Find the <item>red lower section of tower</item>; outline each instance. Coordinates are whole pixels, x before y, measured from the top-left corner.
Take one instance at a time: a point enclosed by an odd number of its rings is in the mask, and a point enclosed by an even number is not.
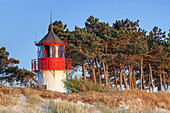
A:
[[[40,59],[35,59],[31,60],[31,67],[32,71],[48,70],[71,70],[72,65],[70,64],[72,64],[72,60],[68,58],[38,58]]]

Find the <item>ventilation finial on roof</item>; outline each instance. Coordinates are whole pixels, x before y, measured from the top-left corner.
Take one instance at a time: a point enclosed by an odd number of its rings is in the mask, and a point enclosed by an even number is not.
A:
[[[52,11],[50,11],[50,23],[49,30],[52,31],[53,31],[53,27],[52,20]]]
[[[50,11],[50,24],[52,24],[52,11]]]

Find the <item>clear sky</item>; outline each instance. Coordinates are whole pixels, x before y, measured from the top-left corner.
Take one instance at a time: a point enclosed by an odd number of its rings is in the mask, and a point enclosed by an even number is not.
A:
[[[53,22],[56,20],[61,20],[65,24],[67,24],[69,29],[73,30],[75,25],[79,27],[84,27],[85,20],[91,15],[97,17],[101,21],[107,22],[111,25],[117,20],[125,19],[127,18],[134,21],[140,20],[140,26],[147,31],[151,31],[154,26],[158,26],[163,30],[167,32],[170,28],[170,0],[111,0],[0,0],[0,47],[4,46],[10,54],[10,57],[20,60],[19,68],[23,67],[31,71],[31,59],[37,58],[36,53],[37,48],[34,44],[35,38],[35,31],[37,34],[37,40],[43,39],[43,33],[46,34],[48,30],[48,26],[50,22],[50,10],[52,10],[52,16]]]

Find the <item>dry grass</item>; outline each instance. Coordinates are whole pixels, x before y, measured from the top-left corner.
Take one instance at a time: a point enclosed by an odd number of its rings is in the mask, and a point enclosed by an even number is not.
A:
[[[11,101],[11,96],[3,94],[4,93],[0,92],[0,104],[3,105],[9,105],[9,104]]]
[[[140,108],[144,110],[153,109],[153,110],[157,108],[161,109],[165,109],[170,110],[170,93],[165,93],[159,92],[155,93],[151,93],[144,91],[133,90],[131,90],[121,92],[105,93],[100,93],[91,91],[91,92],[73,93],[68,94],[64,94],[48,91],[40,92],[39,95],[40,96],[43,98],[48,99],[52,99],[61,98],[62,100],[66,100],[70,102],[75,102],[75,103],[79,101],[81,102],[90,104],[95,105],[97,104],[104,105],[108,106],[112,108],[117,108],[121,105],[125,105],[129,107],[131,108],[129,109],[136,109]]]
[[[36,105],[41,103],[42,102],[41,98],[37,95],[30,95],[28,98],[30,103],[32,104],[36,104]]]
[[[25,95],[29,100],[31,104],[37,104],[41,103],[41,99],[39,97],[43,98],[44,99],[56,99],[60,98],[61,100],[65,100],[69,102],[72,102],[77,103],[78,101],[80,102],[89,104],[94,105],[100,105],[107,106],[110,108],[116,109],[120,107],[120,105],[124,105],[129,107],[131,109],[149,110],[150,109],[155,110],[156,108],[170,110],[170,93],[165,93],[159,92],[155,93],[151,93],[144,91],[132,90],[124,91],[120,92],[120,91],[109,93],[101,93],[92,91],[90,92],[73,93],[69,93],[63,94],[65,93],[60,93],[49,91],[42,91],[29,88],[18,88],[8,87],[0,85],[0,105],[4,105],[6,106],[13,102],[11,102],[11,100],[12,97],[19,97],[20,93],[21,94]],[[60,108],[65,109],[65,108],[59,105],[58,106],[57,110],[58,109]],[[74,107],[72,106],[69,107],[72,108]],[[69,109],[70,108],[66,108],[67,109]],[[14,104],[16,103],[15,101]]]
[[[27,97],[29,97],[31,95],[36,95],[38,91],[35,90],[31,88],[20,88],[22,94],[26,96]]]
[[[81,107],[79,106],[74,106],[70,104],[66,103],[56,103],[52,100],[50,100],[49,105],[49,110],[53,113],[84,113],[85,111],[83,110],[86,110]]]
[[[18,88],[8,87],[1,84],[0,85],[0,105],[8,105],[12,102],[11,97],[18,97],[20,93],[20,89]]]
[[[110,113],[117,112],[111,108],[98,105],[91,107],[90,107],[87,105],[81,106],[83,105],[75,105],[71,103],[67,102],[63,102],[57,103],[59,102],[55,102],[52,100],[50,100],[49,105],[49,111],[53,113]],[[120,110],[119,112],[121,112]]]

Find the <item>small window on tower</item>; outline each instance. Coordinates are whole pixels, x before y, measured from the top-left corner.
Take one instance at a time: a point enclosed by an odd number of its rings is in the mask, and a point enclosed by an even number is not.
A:
[[[47,85],[42,85],[42,88],[46,90],[47,89]]]
[[[47,90],[45,89],[47,89],[47,85],[43,85],[43,89]]]
[[[46,90],[47,89],[47,85],[45,85],[44,89]]]

